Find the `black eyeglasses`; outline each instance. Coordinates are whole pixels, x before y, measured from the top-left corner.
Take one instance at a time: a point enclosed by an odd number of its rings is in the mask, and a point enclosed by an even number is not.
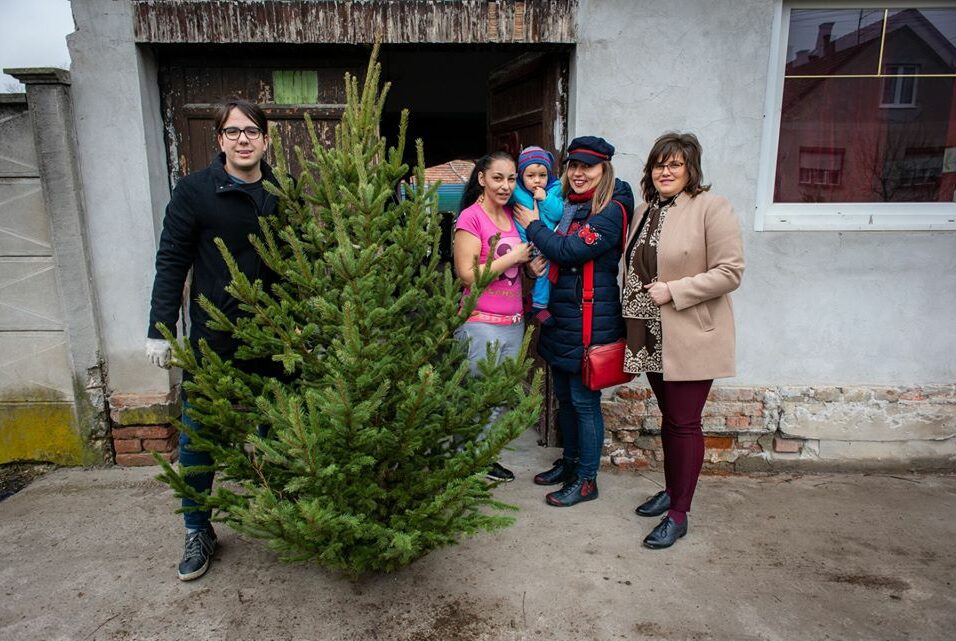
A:
[[[263,133],[260,127],[250,126],[245,128],[233,127],[228,127],[220,129],[220,133],[225,136],[229,140],[238,140],[241,134],[244,133],[248,140],[257,140]]]
[[[673,161],[666,163],[657,163],[651,166],[654,173],[663,173],[665,169],[669,170],[671,174],[677,174],[685,165],[685,163],[677,161]]]

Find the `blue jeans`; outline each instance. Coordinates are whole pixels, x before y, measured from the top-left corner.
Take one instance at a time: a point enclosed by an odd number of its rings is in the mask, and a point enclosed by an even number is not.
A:
[[[582,382],[580,374],[571,373],[552,367],[551,371],[554,391],[559,403],[557,419],[564,446],[563,457],[571,461],[578,461],[576,472],[578,477],[591,479],[596,478],[604,440],[604,423],[600,404],[601,392],[588,389]]]
[[[187,432],[181,431],[179,437],[179,462],[182,467],[197,466],[211,466],[214,462],[212,456],[206,451],[194,451],[190,448],[191,442]],[[185,480],[188,485],[198,492],[210,492],[213,486],[214,472],[202,472],[186,475]],[[186,529],[202,529],[210,526],[211,511],[192,510],[183,513]],[[182,394],[183,404],[182,420],[183,424],[198,432],[204,429],[202,425],[191,418],[189,412],[192,406],[188,403],[184,390]],[[182,507],[193,507],[197,505],[192,499],[182,498]],[[268,431],[267,426],[257,426],[258,436],[265,437]]]
[[[190,440],[188,434],[181,430],[179,438],[179,463],[185,467],[199,465],[205,466],[213,464],[213,459],[208,452],[198,452],[190,449]],[[190,487],[199,492],[208,492],[212,489],[214,476],[213,472],[204,472],[185,476],[185,480]],[[183,513],[186,529],[203,529],[210,525],[211,511],[192,511]],[[189,415],[191,406],[187,401],[183,391],[183,404],[182,423],[195,431],[202,431],[202,425],[194,421]],[[193,507],[197,505],[192,499],[182,498],[182,507]]]

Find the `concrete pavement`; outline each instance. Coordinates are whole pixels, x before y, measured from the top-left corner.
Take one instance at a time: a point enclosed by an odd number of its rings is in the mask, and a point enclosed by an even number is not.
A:
[[[569,509],[549,508],[530,476],[551,464],[558,452],[536,446],[533,432],[520,437],[502,462],[515,470],[518,480],[497,490],[498,498],[521,506],[516,526],[435,552],[401,572],[349,581],[312,565],[283,565],[260,543],[219,526],[221,548],[209,574],[197,581],[181,584],[174,575],[182,544],[181,522],[171,490],[152,479],[156,469],[60,469],[0,504],[0,639],[11,641],[227,640],[284,641],[343,640],[459,641],[582,639],[717,640],[956,640],[956,476],[827,475],[701,478],[688,535],[669,551],[645,551],[639,542],[657,521],[636,516],[632,507],[661,486],[660,474],[601,474],[599,500]]]

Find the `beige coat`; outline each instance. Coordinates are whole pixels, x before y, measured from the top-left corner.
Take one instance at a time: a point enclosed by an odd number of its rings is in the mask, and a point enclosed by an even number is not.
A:
[[[665,380],[673,381],[714,379],[735,376],[735,333],[732,303],[729,294],[739,286],[744,267],[742,241],[738,220],[729,201],[723,197],[704,192],[694,198],[682,193],[677,203],[668,209],[658,245],[658,281],[666,282],[674,300],[661,307],[663,375]],[[628,234],[628,247],[648,207],[646,203],[638,208]],[[626,257],[623,257],[621,271],[624,275]]]

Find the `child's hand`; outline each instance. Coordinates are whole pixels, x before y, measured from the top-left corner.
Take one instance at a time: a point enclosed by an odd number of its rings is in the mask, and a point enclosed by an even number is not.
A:
[[[526,242],[517,245],[506,255],[513,260],[513,265],[517,265],[527,263],[531,258],[530,254],[531,250],[531,244]]]
[[[547,196],[546,192],[543,188],[539,186],[540,187],[535,187],[532,193],[534,200],[541,201],[545,200]]]

